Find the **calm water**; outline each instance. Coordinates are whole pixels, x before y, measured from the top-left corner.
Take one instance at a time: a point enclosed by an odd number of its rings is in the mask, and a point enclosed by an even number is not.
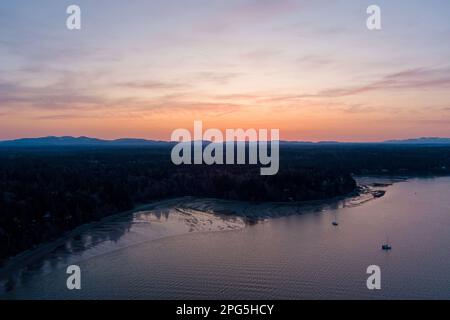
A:
[[[0,299],[37,298],[62,298],[213,299],[290,299],[307,298],[320,299],[349,298],[439,298],[450,299],[450,177],[430,179],[413,179],[387,187],[385,196],[358,206],[330,208],[314,213],[269,219],[254,225],[244,225],[240,219],[226,221],[206,214],[189,218],[187,222],[173,210],[156,210],[110,221],[88,231],[38,259],[19,267],[1,282]],[[72,263],[78,264],[82,271],[82,291],[67,291],[65,268]],[[382,271],[382,291],[369,291],[366,287],[366,267],[374,264],[380,266]],[[393,248],[392,252],[384,252],[379,248],[388,236]],[[336,215],[340,224],[337,228],[330,225]]]

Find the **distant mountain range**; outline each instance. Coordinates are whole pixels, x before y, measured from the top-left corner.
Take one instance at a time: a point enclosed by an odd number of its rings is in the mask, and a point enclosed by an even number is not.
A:
[[[106,140],[82,136],[80,137],[64,136],[60,137],[52,136],[47,137],[31,138],[25,138],[12,140],[0,141],[0,146],[83,146],[158,146],[170,144],[174,142],[150,140],[143,139],[125,138],[113,140]],[[428,137],[402,140],[388,140],[379,143],[386,144],[430,144],[437,145],[450,144],[450,138]],[[305,141],[280,141],[280,144],[284,145],[288,144],[297,145],[305,144],[309,145],[316,144],[343,144],[345,143],[334,141],[322,141],[317,143]]]
[[[413,139],[399,140],[391,140],[385,141],[385,143],[389,143],[414,144],[450,144],[450,138],[430,137],[422,137],[420,138]]]
[[[137,139],[127,138],[112,140],[106,140],[82,136],[80,137],[65,136],[61,137],[51,136],[46,137],[32,138],[15,139],[17,140],[0,141],[0,146],[125,146],[154,145],[152,146],[167,144],[167,142],[142,139]]]

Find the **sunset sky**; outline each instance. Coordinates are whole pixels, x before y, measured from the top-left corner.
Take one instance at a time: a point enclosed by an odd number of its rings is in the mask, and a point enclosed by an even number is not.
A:
[[[420,1],[338,0],[131,0],[127,1],[111,0],[34,0],[2,0],[0,4],[0,140],[53,135],[89,136],[103,138],[133,137],[167,140],[175,128],[192,128],[194,120],[202,120],[205,127],[228,128],[279,128],[282,140],[305,140],[374,141],[425,136],[450,136],[450,0]],[[66,7],[77,3],[82,9],[82,30],[72,32],[66,28]],[[366,28],[367,6],[375,3],[382,8],[382,31],[370,31]]]

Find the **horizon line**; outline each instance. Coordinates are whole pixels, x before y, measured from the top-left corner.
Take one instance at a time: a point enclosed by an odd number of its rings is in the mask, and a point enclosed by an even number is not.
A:
[[[199,141],[206,142],[215,143],[238,142],[261,142],[274,141],[290,143],[307,143],[311,144],[330,143],[345,143],[349,144],[354,143],[376,144],[377,143],[414,141],[423,140],[450,140],[450,137],[443,137],[427,136],[407,138],[398,138],[376,141],[350,141],[328,140],[319,140],[315,141],[305,140],[286,140],[282,139],[274,140],[244,140],[246,141],[238,140],[230,140],[216,141],[201,139],[203,140],[196,140],[178,141],[144,138],[133,138],[125,137],[110,139],[100,138],[83,135],[79,136],[61,135],[63,136],[47,135],[49,136],[27,137],[4,139],[0,140],[0,143],[11,142],[16,142],[25,140],[54,139],[85,139],[96,140],[100,142],[117,142],[123,140],[166,143],[193,142]]]

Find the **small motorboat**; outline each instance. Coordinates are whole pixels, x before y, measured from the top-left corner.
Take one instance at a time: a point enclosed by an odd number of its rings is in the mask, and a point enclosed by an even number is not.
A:
[[[382,250],[387,251],[388,251],[392,250],[392,246],[389,244],[383,244],[382,246]]]
[[[337,217],[337,212],[334,213],[334,218],[332,222],[333,227],[334,226],[338,226],[339,225]]]

